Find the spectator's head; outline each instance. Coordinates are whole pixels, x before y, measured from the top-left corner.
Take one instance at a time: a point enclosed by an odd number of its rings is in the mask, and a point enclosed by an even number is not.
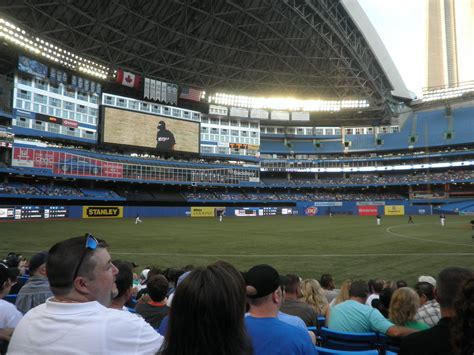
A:
[[[218,262],[205,268],[198,268],[191,272],[180,284],[176,290],[169,316],[169,324],[162,352],[163,355],[176,354],[246,354],[250,352],[250,348],[244,324],[245,302],[245,284],[241,274],[230,264],[223,262]]]
[[[405,326],[407,322],[414,320],[414,318],[419,307],[420,306],[419,297],[416,292],[412,289],[408,287],[403,287],[398,289],[393,293],[390,304],[389,309],[389,319],[396,325]]]
[[[0,298],[2,298],[7,294],[8,294],[10,289],[12,285],[12,283],[10,279],[10,274],[8,266],[3,263],[0,263]]]
[[[359,298],[365,301],[369,295],[369,291],[368,284],[366,281],[358,280],[353,282],[352,281],[349,291],[349,297],[352,298]]]
[[[320,284],[322,288],[328,290],[332,290],[335,288],[333,279],[332,275],[328,274],[323,274],[320,279]]]
[[[48,253],[46,251],[42,251],[32,256],[29,262],[29,271],[30,275],[35,276],[46,276],[46,261]]]
[[[9,252],[5,260],[4,259],[4,264],[8,267],[12,268],[13,267],[18,267],[20,263],[21,259],[21,255],[19,255],[14,252]]]
[[[174,287],[175,285],[176,287],[178,279],[184,272],[185,271],[174,268],[168,268],[164,274],[167,279],[168,279],[170,286]]]
[[[472,270],[466,268],[458,267],[449,267],[444,269],[439,273],[437,281],[436,293],[436,297],[442,309],[452,309],[454,305],[454,301],[462,285],[467,279],[473,275]]]
[[[434,286],[431,284],[427,282],[418,282],[415,286],[415,290],[419,296],[420,298],[420,304],[422,305],[429,301],[433,300],[435,297],[434,290]]]
[[[384,288],[381,293],[379,298],[382,305],[384,307],[388,310],[390,305],[391,299],[395,290],[391,288]]]
[[[302,296],[306,303],[307,303],[319,314],[323,314],[325,308],[327,304],[327,299],[322,288],[319,283],[319,282],[313,279],[307,279],[301,282],[301,292]]]
[[[384,280],[380,279],[375,279],[373,280],[369,280],[368,284],[369,288],[369,292],[377,294],[379,294],[382,292],[384,285]]]
[[[451,337],[453,348],[455,354],[474,354],[474,343],[473,339],[474,329],[474,276],[471,276],[464,284],[454,304],[455,315],[450,324],[451,330]]]
[[[99,240],[88,234],[86,236],[71,238],[57,243],[49,250],[46,265],[47,274],[51,290],[56,298],[61,298],[68,301],[82,302],[97,301],[107,307],[117,293],[117,289],[115,283],[115,277],[118,271],[116,267],[112,264],[110,256],[106,248],[106,244],[103,240]]]
[[[421,276],[418,278],[418,282],[426,282],[430,284],[434,287],[436,287],[436,279],[431,276]]]
[[[301,282],[299,276],[294,274],[287,274],[283,279],[284,288],[285,292],[285,297],[292,298],[297,298],[301,296]]]
[[[132,264],[128,262],[119,260],[114,260],[113,264],[118,270],[116,277],[115,283],[117,288],[117,294],[113,301],[120,300],[124,304],[130,299],[132,295],[133,283],[133,271]]]
[[[166,297],[169,285],[168,281],[165,276],[161,275],[153,275],[148,279],[147,284],[148,295],[150,296],[151,300],[155,302],[159,302],[163,301]]]
[[[150,268],[145,268],[140,274],[140,284],[145,284],[147,280],[149,272],[150,272]]]
[[[271,313],[276,315],[281,305],[282,299],[282,291],[280,285],[280,277],[277,271],[272,266],[264,264],[253,266],[245,275],[246,289],[247,298],[252,310],[252,307],[257,308],[267,307]]]
[[[406,287],[408,286],[406,281],[402,280],[398,280],[396,283],[396,287],[397,289],[399,288]]]

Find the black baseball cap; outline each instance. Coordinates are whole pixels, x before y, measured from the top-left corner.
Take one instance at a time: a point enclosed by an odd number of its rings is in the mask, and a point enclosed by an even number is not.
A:
[[[274,292],[280,285],[280,277],[277,271],[272,266],[265,264],[261,264],[253,267],[244,275],[245,277],[247,296],[250,298],[258,298],[266,296]]]

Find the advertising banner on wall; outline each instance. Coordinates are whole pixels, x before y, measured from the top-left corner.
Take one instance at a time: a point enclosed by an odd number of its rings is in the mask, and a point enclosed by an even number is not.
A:
[[[318,208],[314,206],[310,206],[305,209],[305,215],[308,216],[313,216],[317,215],[318,211]]]
[[[83,212],[82,217],[90,219],[105,218],[123,218],[123,206],[83,206]]]
[[[388,206],[384,206],[384,214],[387,215],[393,215],[391,216],[398,215],[404,215],[405,213],[405,207],[402,205],[390,205]]]
[[[336,202],[328,201],[326,202],[314,202],[313,204],[314,206],[325,207],[338,207],[343,206],[343,202]]]
[[[378,214],[377,211],[377,206],[358,206],[358,214],[361,216],[375,216]]]
[[[214,217],[215,215],[215,209],[218,208],[222,208],[220,207],[191,207],[191,217]]]
[[[385,205],[385,201],[359,201],[355,203],[357,204],[355,205],[360,206],[366,206],[370,205],[375,206],[381,206]]]

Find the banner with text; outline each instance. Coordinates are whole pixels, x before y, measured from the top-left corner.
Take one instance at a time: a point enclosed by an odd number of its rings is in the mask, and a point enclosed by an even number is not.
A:
[[[361,216],[375,216],[378,214],[377,210],[377,206],[372,206],[368,205],[366,206],[358,206],[358,214]]]
[[[191,207],[191,217],[214,217],[215,215],[215,211],[216,207]]]
[[[384,206],[384,214],[389,216],[392,215],[392,216],[397,215],[404,215],[405,213],[405,207],[402,205],[387,205],[389,206]]]
[[[123,218],[123,206],[83,206],[83,212],[82,217],[90,219],[103,218]]]

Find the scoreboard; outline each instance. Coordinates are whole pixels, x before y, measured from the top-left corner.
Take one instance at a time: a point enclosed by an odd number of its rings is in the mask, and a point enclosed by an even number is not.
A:
[[[23,220],[46,219],[54,219],[69,218],[69,208],[64,206],[0,206],[0,220]]]
[[[291,207],[262,207],[264,208],[259,208],[259,216],[266,216],[285,215],[293,215],[293,208]]]
[[[235,216],[242,217],[248,217],[267,216],[286,215],[290,215],[297,214],[297,210],[292,207],[243,207],[245,208],[235,209]]]

